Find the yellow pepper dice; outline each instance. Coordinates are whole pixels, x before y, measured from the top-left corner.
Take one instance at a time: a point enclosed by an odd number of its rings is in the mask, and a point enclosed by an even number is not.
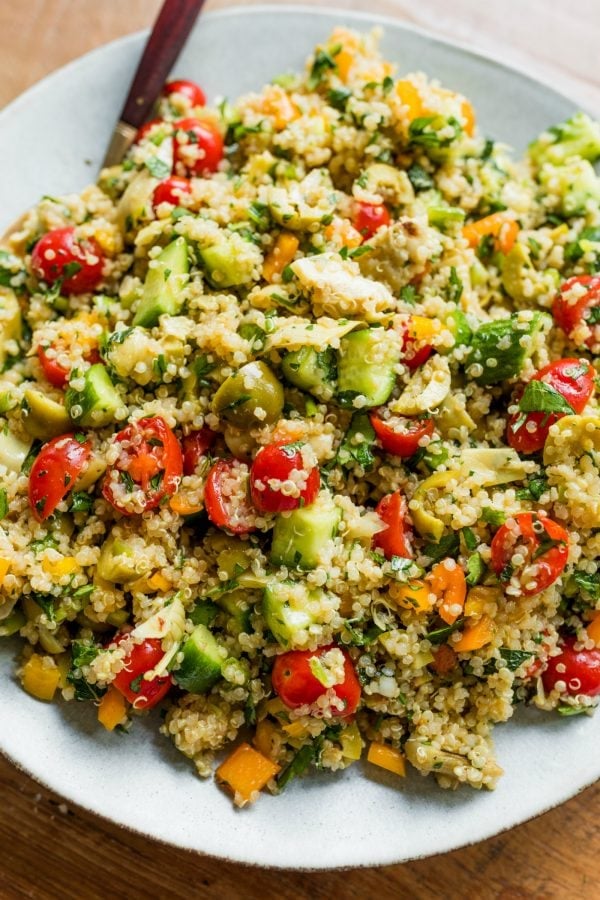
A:
[[[490,643],[494,636],[495,630],[494,624],[491,618],[487,615],[483,615],[480,620],[469,626],[462,633],[458,641],[452,643],[452,649],[457,653],[477,650]]]
[[[292,261],[299,246],[299,240],[295,236],[288,233],[282,233],[278,237],[273,248],[267,256],[263,264],[262,275],[265,280],[271,283],[276,275],[280,275],[283,271]]]
[[[77,571],[79,567],[74,557],[63,557],[57,560],[51,560],[45,557],[42,561],[42,567],[45,572],[53,577],[58,578],[72,574]]]
[[[502,589],[492,586],[474,586],[468,592],[464,612],[466,617],[479,617],[483,615],[487,604],[499,602],[503,596]]]
[[[418,612],[429,612],[432,608],[434,604],[431,598],[431,589],[427,583],[423,580],[418,579],[413,581],[405,583],[393,582],[389,588],[389,595],[396,604],[404,609],[411,610]]]
[[[58,687],[60,678],[60,671],[58,667],[49,661],[49,657],[45,657],[34,653],[23,667],[20,674],[22,686],[31,696],[44,701],[51,701]]]
[[[293,738],[301,738],[306,737],[307,733],[305,725],[299,721],[295,721],[283,726],[282,725],[283,730],[289,737]]]
[[[360,246],[363,242],[363,237],[357,229],[353,227],[349,220],[339,217],[335,217],[333,221],[324,229],[324,235],[327,241],[334,243],[339,248],[345,247],[352,249]]]
[[[474,135],[476,120],[474,109],[472,105],[467,99],[463,99],[461,106],[461,113],[464,119],[464,130],[467,135],[471,137]]]
[[[115,687],[110,687],[101,699],[98,708],[97,718],[107,731],[113,731],[117,725],[121,724],[126,716],[126,702],[122,694]]]
[[[420,343],[429,343],[436,335],[440,333],[442,326],[439,320],[417,315],[411,316],[407,326],[408,335],[414,340]]]
[[[444,472],[437,472],[430,476],[421,483],[415,492],[409,506],[414,525],[419,534],[427,539],[439,542],[445,531],[445,525],[443,521],[425,510],[424,505],[427,499],[427,495],[430,490],[436,490],[447,489],[450,482],[457,479],[458,475],[457,471],[448,471]]]
[[[2,585],[7,574],[10,568],[10,561],[4,558],[0,558],[0,586]]]
[[[280,771],[280,767],[253,748],[247,743],[243,743],[218,767],[215,774],[218,781],[226,784],[234,794],[237,802],[238,798],[244,803],[249,802],[253,797],[254,793],[260,790]]]
[[[392,747],[375,741],[370,744],[367,759],[371,763],[402,777],[406,776],[406,763],[405,758],[400,751]]]
[[[396,85],[396,92],[402,103],[408,110],[410,120],[423,116],[424,112],[424,108],[420,93],[414,83],[408,80],[404,79],[398,81]]]
[[[265,718],[257,723],[255,734],[253,740],[254,745],[261,754],[268,758],[272,757],[274,740],[277,732],[277,727],[273,722]]]
[[[520,230],[518,223],[505,213],[497,212],[476,221],[468,223],[463,227],[462,234],[472,248],[477,248],[483,236],[490,236],[494,238],[495,248],[505,255],[513,248]]]

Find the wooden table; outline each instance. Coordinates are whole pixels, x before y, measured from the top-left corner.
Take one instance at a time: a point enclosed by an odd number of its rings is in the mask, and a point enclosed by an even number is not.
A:
[[[560,808],[484,843],[433,859],[379,869],[311,874],[254,870],[168,848],[114,826],[69,805],[0,758],[0,898],[51,898],[93,900],[97,898],[207,898],[280,900],[284,898],[400,898],[410,900],[476,898],[480,900],[575,900],[600,896],[598,817],[600,785],[592,787]],[[392,13],[508,59],[543,76],[600,114],[600,70],[596,63],[600,32],[600,5],[597,0],[577,0],[576,8],[555,0],[413,0],[339,1],[337,5]],[[0,83],[0,106],[43,75],[72,58],[111,39],[150,24],[160,4],[158,0],[36,0],[14,3],[4,0],[0,5],[0,57],[4,74]],[[210,7],[233,5],[222,1]]]

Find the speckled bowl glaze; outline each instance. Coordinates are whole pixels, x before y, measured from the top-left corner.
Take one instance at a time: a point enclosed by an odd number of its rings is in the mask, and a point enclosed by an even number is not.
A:
[[[234,810],[229,797],[212,782],[198,780],[190,763],[158,732],[159,718],[136,721],[129,736],[110,735],[97,726],[93,707],[75,704],[44,705],[23,693],[13,676],[16,642],[0,643],[0,748],[18,765],[65,798],[122,825],[178,846],[232,860],[265,866],[314,869],[388,864],[444,852],[498,833],[568,799],[600,776],[600,717],[563,719],[521,709],[510,723],[496,729],[497,756],[506,773],[494,794],[466,789],[446,793],[413,771],[403,780],[361,763],[338,775],[318,775],[293,783],[281,797],[262,796],[252,809]],[[383,52],[405,71],[421,69],[472,98],[483,131],[522,150],[539,131],[575,111],[572,103],[552,90],[515,71],[390,20],[367,15],[282,6],[233,9],[201,17],[177,65],[176,74],[199,80],[211,98],[254,90],[280,72],[301,67],[312,48],[338,23],[364,29],[377,25],[384,26]],[[94,178],[144,42],[145,34],[135,34],[92,52],[36,85],[0,114],[0,233],[43,194],[77,191]]]

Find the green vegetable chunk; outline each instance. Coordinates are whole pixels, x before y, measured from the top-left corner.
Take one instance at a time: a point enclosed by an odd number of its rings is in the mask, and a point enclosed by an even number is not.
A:
[[[363,407],[376,407],[385,403],[392,393],[396,379],[395,368],[400,361],[401,349],[395,335],[381,328],[371,328],[349,333],[341,341],[338,362],[338,400],[342,406],[352,407],[354,399],[361,396],[367,401],[362,403]]]
[[[198,624],[183,646],[183,658],[178,669],[173,672],[173,678],[181,688],[192,693],[198,694],[207,692],[220,678],[223,661],[218,643],[212,634],[204,624]]]
[[[533,162],[539,165],[548,162],[555,165],[560,165],[572,157],[579,157],[593,162],[600,157],[600,124],[583,113],[579,112],[571,118],[562,123],[550,128],[536,140],[530,144],[528,152]]]
[[[277,516],[274,529],[270,558],[274,565],[307,570],[315,568],[319,565],[326,562],[331,543],[337,532],[341,517],[341,512],[327,492],[321,492],[314,503],[307,507],[295,509],[291,513]]]
[[[29,389],[24,392],[24,411],[23,424],[27,432],[33,437],[45,441],[70,431],[71,426],[71,419],[65,407],[61,404],[46,396],[40,391]]]
[[[287,381],[303,390],[307,391],[319,398],[330,399],[336,375],[336,363],[335,352],[330,348],[320,351],[308,346],[285,354],[281,366],[283,374]]]
[[[309,589],[304,583],[288,581],[277,581],[273,579],[266,585],[263,596],[262,610],[268,627],[278,642],[285,647],[296,645],[303,642],[295,640],[299,633],[303,632],[317,621],[315,616],[311,611],[311,605],[318,609],[320,599],[325,595],[320,588]]]
[[[150,265],[144,284],[142,296],[133,321],[133,326],[152,327],[156,325],[161,315],[177,315],[181,310],[183,303],[183,289],[187,283],[189,270],[187,243],[183,237],[179,237],[170,243]]]
[[[70,386],[65,395],[65,406],[72,420],[85,427],[103,427],[113,422],[116,412],[122,405],[121,399],[109,376],[108,371],[104,365],[99,363],[93,365],[84,372],[84,390],[76,390]]]
[[[479,385],[497,384],[507,379],[518,376],[526,361],[533,351],[535,337],[543,325],[543,315],[537,311],[527,318],[521,314],[514,314],[508,318],[483,324],[473,335],[470,352],[467,358],[467,371]],[[482,371],[473,371],[472,366],[480,366]]]
[[[246,364],[225,380],[214,395],[212,403],[212,412],[240,428],[255,426],[260,423],[267,424],[275,422],[283,412],[284,394],[281,384],[271,369],[262,361],[254,361]]]

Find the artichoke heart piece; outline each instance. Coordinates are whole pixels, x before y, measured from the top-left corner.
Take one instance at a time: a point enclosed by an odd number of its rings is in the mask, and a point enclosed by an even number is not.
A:
[[[536,464],[531,461],[522,460],[516,451],[509,448],[468,448],[461,451],[461,477],[470,479],[480,486],[493,486],[522,480],[536,468]]]
[[[356,262],[349,259],[344,260],[336,253],[323,253],[316,256],[302,258],[293,262],[290,267],[298,279],[302,288],[309,294],[312,305],[317,315],[326,314],[336,318],[357,315],[369,323],[379,321],[395,309],[395,301],[393,295],[386,286],[362,275]]]
[[[600,528],[600,417],[592,416],[569,415],[563,417],[551,427],[544,449],[544,462],[549,483],[558,489],[561,500],[568,509],[571,521],[578,528]]]
[[[436,354],[412,376],[403,392],[398,399],[389,404],[391,411],[399,415],[413,416],[428,412],[440,406],[449,394],[451,387],[451,376],[449,364],[446,358]]]

